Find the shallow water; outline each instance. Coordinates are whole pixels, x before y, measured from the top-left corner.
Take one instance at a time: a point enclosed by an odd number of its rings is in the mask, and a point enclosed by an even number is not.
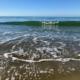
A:
[[[80,80],[80,43],[80,27],[72,26],[74,27],[70,27],[64,26],[66,27],[52,26],[44,26],[38,27],[40,26],[34,27],[26,26],[22,26],[4,25],[0,25],[0,80]]]

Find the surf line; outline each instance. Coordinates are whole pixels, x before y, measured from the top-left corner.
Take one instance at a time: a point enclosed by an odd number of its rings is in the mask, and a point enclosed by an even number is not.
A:
[[[55,61],[64,62],[62,63],[68,62],[72,60],[73,61],[80,61],[80,59],[70,58],[62,58],[50,59],[42,59],[35,61],[37,60],[25,59],[21,59],[14,57],[13,57],[11,53],[4,53],[3,57],[4,56],[6,58],[10,58],[14,61],[16,61],[16,60],[25,62],[32,63],[42,62]]]

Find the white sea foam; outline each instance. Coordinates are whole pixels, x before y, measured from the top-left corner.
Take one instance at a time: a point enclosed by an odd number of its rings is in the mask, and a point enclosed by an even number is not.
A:
[[[42,59],[38,60],[28,59],[24,60],[26,59],[20,59],[16,57],[11,56],[10,57],[11,53],[5,53],[3,56],[6,58],[10,58],[8,57],[12,58],[13,61],[18,60],[18,61],[22,61],[30,63],[41,62],[42,62],[46,61],[44,62],[49,61],[54,61],[65,62],[63,63],[68,62],[71,60],[76,61],[80,61],[80,59],[70,58],[60,58],[48,59]]]
[[[55,47],[53,48],[55,52],[60,53],[60,51],[57,51],[59,50]]]
[[[7,58],[10,56],[8,55],[12,53],[5,53],[3,56],[6,58]]]
[[[46,71],[40,70],[40,73],[48,73],[48,71]]]
[[[8,31],[9,32],[4,32],[3,35],[12,34],[12,32]]]
[[[33,37],[33,42],[36,43],[37,43],[37,37],[35,37],[34,39]]]

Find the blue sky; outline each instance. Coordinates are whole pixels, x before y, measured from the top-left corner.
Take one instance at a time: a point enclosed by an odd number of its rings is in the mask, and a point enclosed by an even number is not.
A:
[[[80,0],[0,0],[0,16],[80,16]]]

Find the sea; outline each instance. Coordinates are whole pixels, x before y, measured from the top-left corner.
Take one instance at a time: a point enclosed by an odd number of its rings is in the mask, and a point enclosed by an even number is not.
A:
[[[15,25],[7,25],[1,24],[0,27],[0,80],[80,80],[80,26],[53,26],[49,25],[43,26],[33,26]],[[0,18],[0,22],[4,22],[23,21],[80,21],[80,17],[43,17],[27,16],[21,17],[19,16],[15,17],[7,16],[3,16],[1,17]]]

